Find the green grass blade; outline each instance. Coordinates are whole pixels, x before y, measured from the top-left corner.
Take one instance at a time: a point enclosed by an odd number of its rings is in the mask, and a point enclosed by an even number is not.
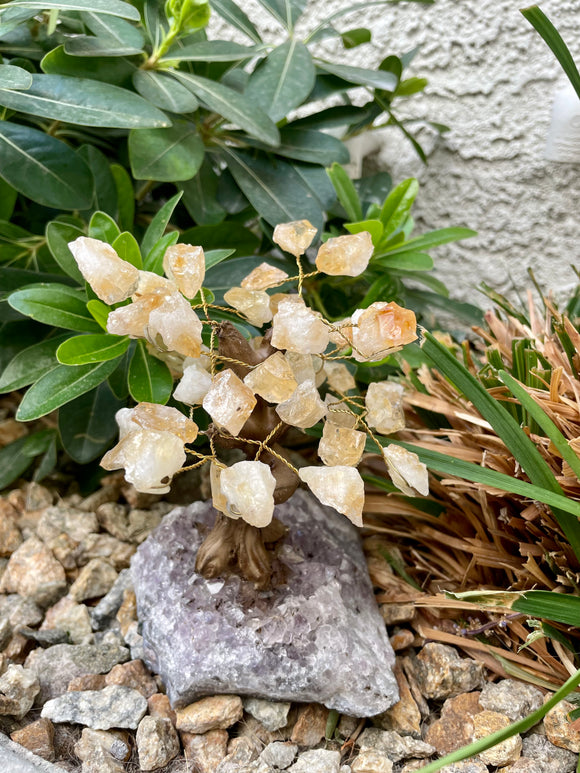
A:
[[[578,627],[580,626],[580,597],[567,594],[561,594],[548,591],[525,591],[511,606],[513,610],[532,616]]]
[[[478,740],[431,763],[420,769],[421,773],[436,773],[446,766],[466,759],[487,750],[519,733],[523,733],[542,720],[547,713],[562,700],[568,696],[580,683],[580,669],[566,681],[564,685],[549,698],[544,705],[526,717],[501,730],[497,731],[486,737]]]
[[[505,371],[499,371],[499,377],[529,414],[531,418],[535,420],[539,426],[557,449],[561,456],[568,464],[576,476],[580,479],[580,459],[572,449],[565,438],[550,418],[520,383]]]

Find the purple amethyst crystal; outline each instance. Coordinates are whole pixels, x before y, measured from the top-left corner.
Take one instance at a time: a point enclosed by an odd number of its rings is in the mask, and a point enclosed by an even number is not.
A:
[[[397,684],[391,670],[395,658],[376,604],[357,530],[346,518],[321,505],[306,492],[298,490],[288,502],[278,506],[274,515],[290,529],[274,560],[274,575],[285,579],[267,591],[256,590],[253,584],[236,576],[207,581],[195,571],[196,554],[203,536],[216,517],[210,503],[197,502],[186,508],[178,508],[167,515],[158,529],[140,546],[131,564],[147,663],[162,677],[173,707],[182,707],[205,695],[234,693],[284,701],[317,702],[352,716],[370,716],[385,711],[398,700]]]

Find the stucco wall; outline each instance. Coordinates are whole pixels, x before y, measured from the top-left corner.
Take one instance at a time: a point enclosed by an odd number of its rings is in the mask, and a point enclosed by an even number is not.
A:
[[[373,28],[373,42],[352,51],[353,63],[374,66],[388,53],[401,54],[419,44],[421,49],[412,66],[413,73],[429,77],[427,93],[408,104],[407,115],[427,116],[452,128],[442,139],[427,131],[423,135],[430,162],[425,168],[395,130],[385,132],[376,161],[392,172],[396,181],[415,174],[422,183],[416,210],[418,230],[462,224],[478,230],[478,237],[457,245],[443,246],[434,253],[438,276],[447,282],[456,297],[485,301],[473,288],[482,280],[511,295],[529,286],[526,270],[531,266],[542,285],[559,291],[574,284],[570,263],[580,264],[580,165],[546,161],[544,152],[553,96],[557,85],[566,81],[547,47],[519,12],[519,0],[438,0],[434,6],[407,3],[363,11],[338,24],[341,29],[362,25]],[[557,26],[580,62],[580,0],[545,0],[540,4]],[[345,5],[345,0],[316,0],[309,5],[308,24]],[[266,19],[263,10],[252,0],[243,5],[253,18]]]

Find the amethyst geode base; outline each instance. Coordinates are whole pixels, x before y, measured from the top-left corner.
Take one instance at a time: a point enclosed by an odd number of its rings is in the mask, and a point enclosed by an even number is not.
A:
[[[357,530],[346,518],[321,505],[304,491],[297,491],[288,503],[276,507],[276,516],[290,529],[275,557],[274,576],[285,577],[285,583],[266,591],[257,591],[252,583],[233,576],[218,580],[206,580],[195,571],[196,554],[202,538],[216,516],[210,503],[197,502],[186,508],[178,508],[167,515],[158,529],[140,546],[131,564],[147,664],[161,675],[173,707],[182,707],[205,695],[227,693],[287,701],[318,702],[354,717],[370,716],[385,711],[398,700],[397,685],[391,669],[395,658],[375,601]]]

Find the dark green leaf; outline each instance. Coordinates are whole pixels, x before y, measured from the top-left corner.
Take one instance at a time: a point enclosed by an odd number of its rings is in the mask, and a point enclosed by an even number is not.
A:
[[[32,75],[26,70],[16,66],[3,64],[0,64],[0,84],[2,84],[2,88],[13,89],[28,89],[32,84]]]
[[[61,344],[57,351],[56,355],[59,362],[64,365],[82,365],[108,361],[120,357],[128,349],[130,342],[129,338],[112,335],[106,334],[84,335],[69,338]]]
[[[130,82],[131,76],[136,68],[132,62],[126,59],[120,58],[97,57],[91,58],[81,58],[67,54],[63,46],[59,46],[47,53],[42,60],[41,67],[44,73],[55,75],[71,76],[77,78],[86,78],[120,86]]]
[[[65,52],[71,56],[80,57],[125,57],[138,55],[144,53],[141,49],[127,46],[121,46],[115,44],[109,40],[87,35],[88,36],[76,36],[66,41],[64,45]]]
[[[112,164],[110,168],[114,179],[117,191],[118,207],[118,225],[125,231],[132,231],[135,207],[135,201],[132,180],[124,167],[118,164]]]
[[[232,26],[244,33],[252,40],[257,43],[261,43],[262,40],[256,28],[244,12],[231,0],[212,0],[211,4],[213,9],[226,21]]]
[[[361,221],[363,217],[362,207],[357,193],[353,183],[344,169],[337,163],[333,163],[327,171],[329,177],[336,191],[339,201],[343,207],[350,221]]]
[[[234,254],[235,249],[216,249],[205,252],[205,261],[206,271],[216,265],[220,263],[227,258]],[[208,290],[205,287],[204,290]]]
[[[17,191],[10,185],[0,177],[0,219],[6,221],[10,220],[13,212],[17,197]]]
[[[227,222],[223,224],[204,226],[199,226],[189,229],[182,234],[179,241],[185,243],[202,246],[204,250],[221,249],[234,249],[240,254],[253,254],[260,247],[260,239],[249,229],[239,223]]]
[[[90,171],[84,162],[64,143],[36,129],[3,121],[0,125],[0,174],[13,188],[34,201],[47,207],[69,210],[86,208],[90,206],[93,196],[93,180]]]
[[[120,234],[120,230],[113,218],[105,212],[97,211],[92,216],[89,225],[89,237],[95,239],[106,242],[112,245],[115,240]]]
[[[118,363],[114,360],[88,365],[73,366],[59,365],[40,378],[26,393],[17,411],[16,418],[20,421],[31,421],[49,413],[99,385],[115,370]]]
[[[246,153],[233,151],[229,148],[223,148],[223,152],[227,157],[228,166],[237,183],[252,205],[263,218],[273,226],[285,222],[307,218],[317,229],[321,230],[323,221],[322,211],[318,200],[291,166],[280,160],[269,160],[264,157],[253,157]]]
[[[25,436],[9,444],[0,450],[0,490],[4,489],[12,483],[29,468],[33,461],[35,455],[42,453],[46,450],[46,445],[55,431],[45,430],[44,431]],[[30,453],[35,450],[37,453]]]
[[[83,232],[68,223],[57,221],[52,221],[47,224],[46,231],[46,237],[48,246],[55,260],[66,273],[78,282],[83,283],[84,279],[72,254],[68,246],[68,243],[77,239],[78,237],[83,236]]]
[[[120,18],[111,16],[100,15],[90,12],[80,14],[83,21],[93,34],[101,39],[119,47],[126,47],[139,50],[143,48],[144,42],[144,36],[140,29],[132,24]]]
[[[281,145],[275,150],[277,154],[285,157],[326,166],[336,162],[341,163],[348,163],[350,159],[349,151],[341,141],[331,135],[311,129],[299,129],[287,127],[280,130]]]
[[[92,390],[70,402],[59,410],[58,422],[61,441],[66,452],[78,463],[85,464],[97,458],[107,450],[118,433],[118,428],[115,421],[115,413],[124,405],[113,394],[106,382],[99,385],[96,389]]]
[[[120,234],[115,240],[112,245],[120,258],[130,263],[140,270],[143,267],[141,254],[138,243],[132,233],[125,231]]]
[[[580,597],[548,591],[532,590],[523,593],[511,606],[514,611],[518,611],[531,616],[578,627],[580,626]]]
[[[258,0],[263,7],[288,30],[291,31],[297,21],[305,10],[307,4],[307,0]]]
[[[317,60],[316,65],[325,72],[332,74],[350,83],[380,89],[387,91],[392,91],[396,88],[398,81],[397,77],[393,73],[386,71],[374,70],[338,64]]]
[[[353,123],[362,121],[370,112],[364,107],[359,107],[351,105],[339,105],[315,112],[310,115],[292,121],[288,126],[294,128],[308,128],[319,129],[343,127]]]
[[[382,257],[375,259],[373,263],[387,269],[395,269],[399,271],[428,271],[432,269],[434,264],[432,259],[427,253],[413,252],[406,252],[403,254]]]
[[[153,218],[146,231],[142,239],[141,248],[143,254],[147,255],[156,243],[163,235],[175,209],[182,196],[182,192],[178,192],[160,208]]]
[[[129,365],[132,358],[136,342],[132,341],[129,348],[125,354],[119,359],[119,363],[113,373],[109,376],[108,383],[115,397],[120,400],[125,400],[129,395],[128,385],[127,382]]]
[[[201,226],[206,225],[213,225],[221,222],[225,219],[226,211],[217,200],[218,184],[219,179],[212,168],[211,163],[206,155],[200,169],[194,178],[181,184],[183,195],[183,202],[187,210],[196,223]]]
[[[138,402],[148,402],[166,404],[171,395],[173,387],[173,379],[168,367],[165,363],[149,354],[143,341],[139,341],[137,345],[129,366],[128,383],[131,396]]]
[[[140,16],[138,10],[128,3],[122,2],[119,0],[12,0],[9,5],[9,9],[31,9],[36,11],[54,9],[69,11],[85,11],[139,21]],[[0,19],[2,16],[2,11],[0,11]]]
[[[276,122],[287,117],[290,111],[304,102],[313,88],[315,80],[315,68],[310,54],[305,45],[292,38],[273,50],[259,67],[252,73],[244,94],[261,108]]]
[[[96,127],[125,128],[154,128],[170,126],[171,122],[162,112],[138,95],[125,89],[93,80],[62,75],[44,74],[34,74],[32,86],[26,91],[18,92],[0,89],[0,104],[11,109],[30,114],[70,123]]]
[[[132,171],[134,178],[170,182],[174,182],[191,179],[200,168],[204,155],[204,145],[195,125],[190,123],[180,122],[167,129],[142,129],[132,130],[129,135],[129,152]]]
[[[398,231],[401,229],[409,215],[409,213],[418,192],[418,181],[414,178],[409,178],[398,185],[391,192],[384,203],[381,211],[380,218],[385,228],[383,237],[385,242]]]
[[[83,332],[98,332],[98,327],[86,308],[86,299],[83,292],[66,286],[56,284],[38,284],[22,290],[14,292],[9,296],[8,301],[11,307],[37,321],[50,325]]]
[[[46,477],[52,473],[56,467],[57,461],[57,437],[56,432],[54,432],[46,450],[43,454],[33,476],[33,482],[41,482]]]
[[[322,210],[326,212],[336,201],[336,193],[329,179],[325,169],[320,166],[307,164],[293,163],[292,168],[297,174],[319,203]]]
[[[279,143],[279,132],[269,116],[250,100],[230,88],[212,80],[180,71],[172,71],[172,75],[175,77],[194,93],[209,109],[217,113],[255,138],[276,147]]]
[[[366,204],[371,204],[382,205],[385,199],[388,195],[392,187],[392,180],[390,175],[386,172],[378,172],[376,173],[353,181],[356,190],[361,201]]]
[[[170,231],[160,238],[154,245],[146,256],[144,262],[144,270],[150,271],[159,275],[163,275],[163,258],[168,247],[176,243],[179,237],[179,231]]]
[[[117,193],[114,179],[111,172],[109,163],[106,157],[99,149],[92,145],[83,145],[77,152],[89,167],[92,173],[95,183],[95,198],[93,202],[93,207],[97,210],[101,210],[113,216],[116,215],[117,207]]]
[[[58,364],[56,357],[56,350],[68,337],[67,333],[32,345],[17,353],[5,368],[0,377],[0,393],[15,391],[34,382]]]
[[[261,51],[261,47],[252,46],[248,47],[231,41],[212,39],[170,50],[165,57],[161,58],[161,63],[165,60],[195,61],[202,62],[233,62],[251,58]]]
[[[179,114],[185,114],[196,111],[199,107],[199,103],[195,95],[187,88],[166,73],[139,69],[133,73],[133,83],[139,94],[160,109]]]
[[[370,30],[365,28],[354,28],[341,34],[342,41],[346,49],[350,49],[371,41],[372,36]]]

